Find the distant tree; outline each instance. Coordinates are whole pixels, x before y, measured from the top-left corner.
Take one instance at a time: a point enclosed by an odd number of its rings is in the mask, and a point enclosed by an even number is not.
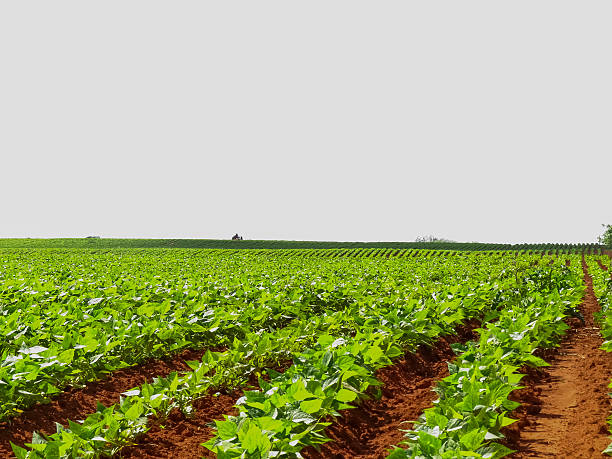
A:
[[[420,236],[416,238],[415,242],[457,242],[448,239],[442,238],[440,238],[430,235],[426,236]]]
[[[600,244],[612,247],[612,225],[608,224],[604,224],[602,225],[605,229],[604,233],[600,236],[598,237],[598,241]]]

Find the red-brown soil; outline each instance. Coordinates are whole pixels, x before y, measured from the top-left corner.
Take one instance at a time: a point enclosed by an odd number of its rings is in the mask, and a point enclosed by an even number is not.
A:
[[[191,370],[185,362],[193,360],[200,360],[207,350],[185,350],[180,353],[165,359],[157,359],[135,366],[113,372],[105,379],[89,383],[83,388],[75,388],[64,391],[47,404],[37,404],[9,422],[0,423],[0,458],[13,457],[10,441],[21,446],[31,441],[33,431],[41,431],[49,435],[57,430],[54,423],[58,422],[67,426],[69,420],[79,420],[96,411],[97,401],[108,406],[118,402],[121,393],[150,381],[155,377],[164,377],[174,371],[186,371]]]
[[[587,291],[581,307],[586,322],[583,326],[573,321],[574,327],[563,342],[561,347],[549,360],[552,366],[530,371],[523,381],[526,388],[512,394],[514,398],[523,404],[512,416],[520,420],[505,431],[509,446],[517,451],[511,458],[584,458],[605,457],[600,453],[610,442],[606,419],[612,410],[612,404],[608,392],[608,384],[612,375],[612,357],[600,348],[602,340],[592,314],[600,309],[592,288],[592,281],[583,262]]]
[[[138,444],[129,447],[123,448],[117,456],[123,458],[175,458],[179,459],[194,458],[212,458],[216,457],[213,453],[200,445],[215,436],[215,431],[208,425],[215,420],[222,420],[224,415],[237,415],[236,402],[243,394],[244,390],[256,387],[257,377],[252,373],[246,387],[227,390],[221,390],[194,401],[193,405],[194,409],[193,413],[187,417],[178,410],[174,410],[167,419],[153,419],[149,422],[150,428],[144,435],[137,439]],[[293,363],[289,359],[280,363],[273,368],[277,371],[283,372]],[[264,380],[267,375],[263,375]]]
[[[222,420],[224,414],[231,415],[237,415],[237,411],[234,406],[237,400],[242,394],[242,390],[237,390],[227,393],[211,394],[194,402],[194,413],[189,417],[184,416],[180,411],[174,410],[166,420],[156,419],[151,421],[151,429],[142,437],[138,439],[139,444],[122,449],[118,457],[125,458],[171,458],[175,459],[198,458],[213,458],[217,456],[201,445],[214,436],[215,432],[209,425],[215,420]]]
[[[341,411],[342,416],[325,431],[332,441],[322,445],[319,452],[310,447],[301,452],[306,459],[325,458],[385,458],[391,446],[400,443],[404,438],[404,434],[400,429],[408,429],[424,410],[432,405],[437,396],[432,390],[436,382],[449,374],[447,362],[456,357],[449,345],[456,342],[464,342],[475,338],[474,330],[480,324],[473,320],[469,325],[460,329],[457,336],[449,336],[442,338],[432,347],[421,347],[416,354],[409,354],[393,365],[377,371],[377,378],[383,382],[381,398],[367,400],[360,404],[358,408]]]
[[[122,458],[162,458],[194,459],[204,457],[216,457],[212,453],[201,445],[214,436],[215,432],[209,425],[215,420],[223,419],[223,415],[236,415],[235,403],[242,394],[242,389],[230,392],[207,396],[193,403],[196,409],[191,417],[186,417],[176,410],[167,420],[153,420],[149,431],[142,437],[138,439],[138,445],[125,448],[119,453]],[[449,337],[442,339],[434,348],[422,348],[417,355],[409,356],[397,364],[379,372],[378,376],[384,382],[383,399],[385,404],[395,406],[397,402],[396,395],[401,391],[407,391],[404,385],[411,382],[419,394],[418,398],[428,397],[428,406],[435,397],[429,389],[438,378],[447,373],[446,360],[454,355],[449,345],[453,342],[464,341],[472,337],[472,330],[479,325],[475,321],[460,330],[459,337]],[[399,425],[395,424],[393,428],[387,426],[386,430],[400,440],[402,436],[398,429]],[[414,417],[404,417],[404,419],[416,419],[423,409],[414,409]],[[420,381],[410,380],[407,374],[420,374]],[[291,362],[286,362],[276,370],[282,371],[289,366]],[[383,441],[383,451],[390,443]],[[355,457],[350,453],[341,457]],[[356,410],[346,410],[349,415]],[[251,380],[252,385],[257,381]],[[346,430],[340,427],[340,431]]]

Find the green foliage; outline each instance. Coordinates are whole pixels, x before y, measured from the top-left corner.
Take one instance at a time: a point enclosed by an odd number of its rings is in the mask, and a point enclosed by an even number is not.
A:
[[[516,406],[506,398],[521,378],[514,373],[519,364],[544,365],[533,353],[534,347],[554,345],[566,326],[562,320],[582,295],[580,264],[564,267],[564,259],[496,252],[449,255],[431,251],[414,258],[410,251],[388,259],[389,249],[359,249],[355,256],[336,256],[340,251],[285,251],[272,256],[270,252],[117,249],[106,251],[0,249],[0,318],[0,332],[8,338],[0,344],[0,415],[9,417],[35,401],[47,400],[53,393],[150,356],[160,356],[178,349],[224,343],[224,351],[209,351],[184,374],[175,373],[126,392],[118,403],[108,407],[102,405],[82,422],[73,422],[49,436],[35,433],[27,449],[13,447],[17,458],[113,456],[147,430],[150,416],[165,417],[173,408],[191,414],[193,400],[225,388],[244,386],[253,374],[259,377],[259,389],[246,391],[238,404],[239,415],[216,422],[217,436],[206,445],[221,457],[295,457],[304,446],[316,446],[328,440],[323,429],[341,411],[379,393],[375,370],[449,332],[468,318],[483,317],[490,322],[482,328],[480,341],[461,348],[462,356],[438,390],[443,394],[442,412],[428,412],[410,438],[425,455],[498,457],[508,451],[493,442],[510,421],[505,413]],[[271,369],[288,360],[294,364],[282,374]],[[409,457],[410,448],[392,452],[393,457]],[[451,412],[462,413],[460,423]]]
[[[508,395],[518,387],[522,376],[515,371],[523,365],[540,366],[548,364],[532,354],[539,347],[548,347],[556,345],[567,327],[563,320],[567,313],[578,305],[584,291],[579,267],[572,270],[563,266],[543,268],[537,267],[527,272],[519,284],[520,294],[516,301],[508,303],[495,322],[491,322],[479,330],[480,340],[456,347],[461,353],[454,364],[449,364],[450,375],[437,384],[436,391],[440,398],[434,403],[434,407],[427,409],[407,435],[407,449],[395,449],[389,457],[398,458],[411,458],[432,457],[451,458],[460,457],[495,458],[504,457],[514,451],[494,441],[503,438],[501,429],[515,421],[506,415],[518,406],[517,402],[510,401]]]
[[[225,352],[207,352],[188,375],[172,375],[128,392],[118,406],[102,407],[87,419],[83,429],[69,428],[48,437],[37,435],[31,455],[46,447],[44,455],[70,444],[84,457],[100,450],[109,455],[146,429],[146,419],[153,415],[163,416],[176,407],[189,414],[192,400],[219,388],[244,385],[251,374],[267,372],[275,382],[275,372],[264,369],[291,358],[305,367],[323,347],[349,349],[337,358],[337,365],[345,365],[354,353],[357,366],[350,366],[350,386],[339,386],[332,399],[304,397],[297,392],[292,420],[313,417],[326,408],[339,409],[363,396],[374,381],[371,376],[372,369],[398,355],[398,349],[412,349],[450,330],[465,317],[479,316],[502,291],[509,290],[514,278],[506,273],[508,261],[515,256],[493,255],[484,264],[469,257],[455,257],[452,262],[438,258],[354,260],[342,259],[285,259],[282,263],[255,254],[199,253],[172,251],[138,253],[120,251],[101,254],[69,251],[10,251],[4,261],[2,315],[13,317],[9,329],[18,331],[5,342],[7,362],[0,370],[5,371],[6,415],[17,405],[50,395],[45,382],[52,380],[65,384],[75,380],[79,368],[89,369],[101,362],[100,371],[110,371],[113,360],[124,364],[137,348],[162,350],[217,339],[228,344]],[[13,373],[17,360],[29,363],[33,377],[22,382],[21,373]],[[249,426],[251,433],[245,437],[250,449],[255,427]],[[314,430],[299,441],[302,445],[319,431]],[[37,389],[23,399],[25,386]],[[318,393],[312,382],[307,393]],[[75,331],[67,341],[65,337],[69,330]],[[44,365],[56,360],[63,365]],[[101,349],[117,341],[121,344]],[[156,332],[144,335],[142,329]]]
[[[504,437],[499,430],[514,421],[505,415],[519,405],[507,399],[510,392],[518,387],[521,376],[515,373],[519,365],[546,365],[532,353],[539,346],[550,346],[556,343],[567,327],[563,320],[565,313],[579,303],[583,290],[579,270],[566,268],[558,263],[554,266],[532,268],[525,273],[517,271],[514,285],[506,291],[496,292],[508,300],[496,320],[482,329],[480,342],[469,345],[457,364],[449,365],[450,375],[437,388],[440,395],[436,407],[426,411],[417,427],[409,433],[410,449],[392,451],[392,457],[503,457],[512,451],[492,441]],[[395,352],[384,346],[394,346],[399,340],[391,338],[394,330],[390,333],[379,334],[370,332],[339,340],[328,336],[318,339],[319,348],[310,349],[296,358],[292,368],[268,382],[260,381],[261,391],[248,391],[238,403],[239,415],[217,423],[219,434],[205,445],[221,458],[242,458],[246,450],[251,458],[290,457],[306,446],[315,446],[327,440],[322,430],[330,417],[337,416],[340,409],[349,408],[367,395],[367,389],[377,384],[373,376],[376,369],[391,363],[388,357],[401,354],[399,349]],[[274,419],[282,422],[268,431],[252,428],[262,419]],[[381,358],[368,362],[370,355]],[[445,316],[453,315],[447,308]]]
[[[605,229],[603,234],[597,238],[599,243],[608,247],[612,247],[612,225],[608,224],[608,225],[603,224],[605,225],[603,225]]]

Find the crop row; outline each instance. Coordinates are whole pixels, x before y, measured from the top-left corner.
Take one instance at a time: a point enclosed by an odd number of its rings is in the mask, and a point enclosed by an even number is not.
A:
[[[276,257],[305,258],[321,257],[326,258],[388,258],[395,257],[399,258],[414,257],[420,258],[474,256],[473,252],[458,251],[450,250],[441,250],[377,248],[333,249],[291,249],[273,250],[267,249],[251,250],[255,254]],[[505,251],[480,251],[475,253],[482,256],[493,256],[511,253],[521,255],[531,254],[534,255],[555,255],[559,256],[572,254],[577,252],[568,249],[558,249],[554,250],[521,250],[509,252]],[[231,250],[229,249],[223,252],[228,255],[241,253],[239,249]],[[595,252],[599,253],[599,249]]]
[[[321,440],[322,416],[332,413],[363,396],[377,367],[390,363],[389,358],[399,354],[401,349],[413,349],[416,345],[429,341],[443,331],[450,331],[452,325],[486,306],[494,311],[511,301],[517,290],[517,282],[528,283],[522,273],[538,259],[522,257],[518,264],[512,265],[481,261],[475,270],[473,263],[460,265],[461,275],[451,276],[447,262],[417,273],[423,278],[408,291],[419,294],[411,300],[401,288],[406,280],[406,263],[401,263],[398,270],[352,304],[352,308],[345,309],[344,323],[326,329],[315,327],[301,343],[292,342],[290,337],[301,336],[293,330],[279,338],[276,329],[264,340],[259,334],[242,341],[235,339],[231,350],[221,354],[208,353],[194,371],[185,376],[172,375],[128,393],[118,406],[102,407],[82,424],[71,423],[68,429],[59,428],[58,433],[48,439],[35,434],[31,452],[15,448],[19,457],[47,457],[58,452],[68,455],[109,454],[146,429],[146,419],[152,415],[163,413],[176,406],[188,411],[191,400],[220,385],[230,384],[232,376],[247,374],[290,354],[294,359],[294,366],[284,374],[269,373],[271,377],[269,384],[260,379],[262,385],[277,383],[285,389],[272,390],[274,394],[288,393],[288,399],[281,399],[292,405],[284,413],[290,413],[291,430],[285,422],[281,434],[268,432],[259,421],[245,427],[239,420],[236,433],[239,443],[233,447],[225,443],[228,439],[222,439],[210,445],[220,454],[232,455],[237,451],[272,451],[272,445],[282,445],[283,451],[290,452]],[[360,266],[360,277],[381,276],[381,271],[367,271],[380,266],[381,260],[376,263]],[[325,389],[320,384],[326,374],[332,382],[337,371],[344,373]],[[296,377],[302,377],[304,390],[297,393],[294,385]],[[466,284],[461,288],[452,285],[461,276]],[[312,341],[316,337],[316,346],[305,349],[299,347]],[[268,419],[263,421],[268,428],[281,425]],[[226,436],[232,431],[228,424],[221,424]],[[270,349],[261,342],[278,343]],[[317,420],[314,428],[312,418]],[[548,279],[552,276],[551,266]]]
[[[500,256],[481,263],[461,257],[449,263],[439,259],[309,260],[263,257],[250,253],[229,256],[215,251],[192,252],[167,250],[133,254],[126,250],[103,253],[82,253],[78,251],[10,250],[0,252],[0,332],[5,338],[0,344],[0,420],[9,418],[36,402],[43,402],[66,387],[79,385],[121,368],[188,348],[218,347],[231,344],[258,330],[276,330],[325,312],[341,311],[355,304],[375,302],[377,297],[417,299],[443,293],[455,293],[470,280],[484,274],[493,278],[505,269],[505,258]]]
[[[502,393],[499,386],[483,379],[483,365],[490,365],[490,376],[497,376],[497,380],[506,380],[515,369],[509,362],[516,363],[520,357],[522,363],[537,365],[544,363],[531,354],[537,345],[552,344],[567,326],[561,321],[565,312],[579,301],[582,292],[580,277],[564,266],[533,268],[524,275],[516,272],[512,280],[512,288],[503,292],[504,309],[489,311],[488,317],[498,319],[483,330],[480,345],[474,344],[471,357],[466,353],[462,358],[475,363],[476,372],[467,376],[482,383],[468,386],[463,378],[464,364],[455,373],[455,386],[460,387],[462,405],[456,404],[454,413],[465,415],[449,425],[449,419],[438,413],[424,420],[429,432],[421,428],[415,435],[416,440],[424,439],[418,451],[393,452],[397,457],[458,457],[472,454],[476,457],[501,457],[505,451],[503,447],[489,443],[492,438],[500,438],[499,429],[508,423],[496,403],[515,388],[520,377],[512,377]],[[328,424],[327,420],[367,395],[367,389],[378,384],[374,377],[376,369],[391,364],[391,359],[402,354],[401,344],[391,334],[371,335],[339,339],[327,337],[319,341],[318,346],[302,354],[290,370],[267,381],[260,380],[261,390],[248,391],[238,403],[239,415],[217,423],[218,435],[206,445],[221,458],[237,458],[247,452],[250,457],[276,457],[298,453],[305,445],[311,446],[326,441],[323,430]],[[447,430],[456,433],[449,437],[476,447],[474,451],[452,441],[442,443],[434,439]],[[489,413],[488,417],[480,415],[479,407]],[[498,436],[493,437],[497,427]]]
[[[390,455],[393,459],[423,457],[455,458],[460,457],[491,458],[503,457],[512,452],[507,446],[494,442],[504,438],[502,429],[515,421],[507,415],[520,404],[509,399],[510,393],[519,387],[522,376],[518,371],[523,366],[543,366],[548,364],[534,354],[535,349],[556,346],[568,326],[563,320],[567,315],[575,315],[584,290],[579,269],[562,266],[539,266],[531,269],[524,278],[525,283],[521,286],[520,301],[507,304],[495,322],[491,322],[479,330],[480,339],[464,346],[456,345],[455,350],[460,353],[455,362],[449,366],[450,375],[442,380],[436,388],[439,398],[431,409],[427,409],[407,435],[407,449],[396,448]]]
[[[141,275],[140,283],[151,284],[146,270],[152,269],[158,282],[165,286],[163,293],[171,297],[198,290],[194,279],[185,276],[202,276],[203,268],[216,272],[213,291],[219,300],[211,305],[195,300],[205,310],[224,311],[222,315],[234,318],[221,326],[216,322],[211,325],[208,319],[187,320],[190,326],[206,324],[204,331],[225,340],[232,347],[201,377],[213,372],[216,382],[207,381],[202,387],[236,384],[239,375],[260,370],[263,366],[278,363],[279,356],[289,357],[325,333],[348,337],[365,326],[389,327],[392,323],[407,338],[419,323],[430,322],[431,317],[414,315],[415,304],[432,311],[440,302],[445,309],[482,303],[497,305],[500,300],[500,279],[508,275],[507,261],[501,258],[483,259],[477,263],[459,258],[452,263],[430,260],[364,260],[357,264],[344,260],[317,260],[306,270],[302,259],[297,264],[272,262],[267,264],[255,255],[246,255],[241,258],[205,253],[201,259],[174,258],[178,252],[165,252],[136,266],[134,259],[124,254],[107,254],[98,261],[106,267],[106,273],[113,273],[113,264],[128,266],[133,275]],[[67,265],[56,266],[53,275],[46,271],[46,277],[73,282],[75,275],[82,276],[78,264],[87,258],[73,252],[66,262],[71,266],[70,277],[65,277]],[[145,302],[147,310],[129,321],[145,323],[162,318],[158,305],[166,302]],[[78,317],[87,322],[87,327],[74,323],[72,327],[89,329],[104,320],[87,321],[93,312],[84,306],[90,302],[76,301],[73,309],[84,308],[86,313]],[[110,299],[104,314],[129,308],[119,300],[126,295],[118,295]],[[270,342],[286,344],[268,351],[254,346],[266,332]],[[50,358],[48,349],[37,354],[20,353],[19,358],[41,364],[37,356]],[[35,308],[19,302],[3,303],[2,307],[13,305],[15,311],[29,311]],[[158,386],[174,391],[184,386],[175,384],[172,376]],[[163,314],[175,313],[190,306],[178,302]],[[124,437],[119,432],[133,432],[129,429],[116,429],[118,437],[107,442],[112,447]],[[180,292],[175,292],[169,280],[174,275],[180,279]],[[130,413],[125,422],[137,412],[142,419],[141,407],[131,411],[129,407],[120,413]],[[115,277],[102,282],[112,283],[115,295],[121,291]],[[14,279],[25,274],[13,266],[14,272],[6,278]],[[20,379],[4,380],[9,388],[19,384]],[[28,273],[36,272],[36,279],[44,279],[34,267],[28,265]],[[160,330],[175,323],[167,321],[155,326]],[[422,342],[425,335],[414,332],[415,342]],[[225,302],[229,298],[235,301],[236,309],[231,309]],[[30,252],[21,263],[30,263],[34,256]],[[132,296],[136,281],[133,277],[128,292]],[[537,259],[526,258],[520,261],[527,266]],[[98,415],[105,419],[109,412],[104,408]],[[215,354],[207,354],[209,368]],[[447,320],[454,321],[461,318],[448,314]],[[225,371],[219,371],[219,362],[225,362]],[[40,333],[28,335],[29,339],[40,338]],[[39,260],[48,267],[52,259]],[[127,397],[120,406],[128,407]],[[41,325],[48,326],[47,322],[36,319]],[[85,285],[93,282],[92,278],[86,278]],[[250,328],[261,331],[254,334],[249,332]],[[152,406],[151,415],[160,407]],[[290,337],[304,337],[292,342]],[[121,276],[127,275],[125,270],[120,270]],[[158,340],[153,335],[145,339]],[[57,342],[47,339],[47,345]],[[241,339],[237,330],[244,334]]]

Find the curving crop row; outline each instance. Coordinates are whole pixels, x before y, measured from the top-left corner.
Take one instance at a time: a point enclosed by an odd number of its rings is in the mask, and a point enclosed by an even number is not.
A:
[[[276,286],[262,278],[250,279],[243,277],[237,282],[220,283],[219,278],[192,285],[188,278],[180,278],[171,283],[166,279],[157,279],[159,271],[129,278],[124,268],[112,276],[100,278],[95,271],[85,278],[77,278],[60,266],[55,273],[34,271],[30,284],[7,274],[0,293],[0,332],[5,338],[0,346],[0,420],[7,418],[36,402],[44,401],[67,385],[79,384],[120,368],[187,348],[224,345],[254,330],[282,326],[308,315],[314,303],[331,309],[347,300],[343,291],[331,289],[316,284],[307,286],[295,285],[292,280],[275,279]],[[123,268],[125,260],[121,259],[118,264]],[[47,280],[55,276],[54,282]]]
[[[243,457],[245,453],[252,458],[295,456],[304,446],[315,446],[326,441],[323,430],[328,424],[327,419],[338,415],[339,410],[354,407],[349,403],[357,402],[366,395],[368,387],[378,385],[374,375],[376,370],[391,363],[391,359],[402,354],[402,341],[391,333],[377,333],[373,330],[366,334],[360,334],[351,338],[336,339],[328,336],[319,340],[317,347],[309,350],[296,358],[296,363],[285,373],[276,375],[271,381],[260,381],[261,391],[248,391],[238,403],[239,415],[217,422],[218,435],[206,444],[221,459]],[[532,329],[542,344],[557,336],[565,325],[562,321],[563,314],[548,313],[547,301],[555,300],[564,309],[568,308],[565,302],[570,298],[575,302],[581,297],[580,279],[570,275],[570,269],[563,267],[560,275],[554,278],[555,287],[565,283],[573,287],[559,300],[560,292],[556,287],[549,297],[542,298],[535,313],[546,316]],[[552,282],[553,270],[552,266],[546,273],[548,277],[540,275],[540,271],[531,270],[531,278],[517,271],[509,279],[508,289],[499,292],[504,299],[518,308],[539,295],[547,284]],[[513,323],[509,333],[527,333],[529,329],[528,316],[524,311],[522,320]],[[431,319],[432,324],[451,319],[445,314]],[[534,364],[540,364],[541,360],[530,354],[524,361]],[[542,333],[551,322],[558,325],[554,332]],[[489,363],[503,356],[503,352],[490,358]],[[515,338],[523,346],[527,343],[521,338]],[[522,346],[516,348],[528,352]],[[425,453],[423,457],[434,457]],[[400,328],[394,333],[402,333]],[[499,419],[503,425],[503,416]]]
[[[379,260],[356,267],[360,282],[354,285],[339,282],[338,278],[326,280],[331,284],[329,288],[321,291],[319,295],[336,291],[336,296],[323,297],[324,304],[318,307],[315,301],[310,306],[312,312],[323,313],[326,307],[345,306],[336,313],[343,315],[344,325],[339,321],[328,324],[325,332],[350,336],[358,329],[377,324],[384,329],[381,319],[389,324],[394,323],[405,338],[415,333],[415,342],[422,342],[424,335],[414,331],[418,324],[429,323],[431,318],[406,315],[417,304],[429,304],[428,309],[435,310],[443,306],[443,310],[462,304],[464,309],[485,303],[495,305],[499,295],[499,278],[504,276],[505,265],[500,262],[476,266],[463,260],[457,260],[455,267],[434,261],[432,266],[413,265],[414,271],[406,271],[406,262],[385,262]],[[69,431],[62,429],[55,437],[43,440],[39,436],[35,436],[36,443],[44,446],[34,446],[35,450],[42,448],[65,448],[62,438],[70,438],[70,445],[81,445],[73,437],[78,436],[92,448],[114,448],[119,444],[123,444],[134,434],[141,432],[144,424],[131,428],[132,424],[156,412],[158,408],[140,401],[132,396],[124,399],[118,407],[101,408],[86,425],[95,429],[112,424],[113,430],[92,434],[90,429],[83,431],[76,428]],[[252,361],[262,352],[252,347],[248,359],[246,353],[235,349],[228,351],[224,361],[232,364],[224,371],[219,371],[217,361],[214,371],[215,377],[222,378],[224,384],[231,384],[231,374],[249,374],[246,370],[238,364],[242,362],[248,365],[253,371],[265,363],[270,364],[269,358],[255,366]],[[184,386],[178,383],[174,388],[171,383],[161,381],[157,387],[176,390]],[[245,341],[235,340],[234,346],[254,346],[255,337]],[[196,384],[200,389],[194,392],[195,396],[210,388],[210,381],[206,379],[206,385]],[[433,267],[444,273],[444,277],[429,276]],[[110,424],[108,416],[116,416],[121,420]],[[285,345],[286,353],[295,350],[296,346]],[[444,314],[447,320],[457,320],[456,316]],[[329,268],[336,272],[338,265],[332,263]],[[271,339],[280,342],[277,334],[272,334]],[[382,275],[381,266],[388,270],[387,275]],[[193,382],[186,382],[186,387],[194,387]],[[417,282],[407,282],[411,275]],[[125,428],[118,428],[122,423],[129,423]],[[289,331],[287,336],[300,335]],[[350,292],[354,296],[347,304]],[[321,266],[318,262],[316,270],[321,271]],[[402,315],[400,306],[407,310]],[[138,418],[129,419],[137,412]],[[319,328],[316,333],[320,334],[324,328]],[[173,399],[171,395],[165,394],[168,399]],[[175,406],[170,401],[168,407]],[[151,396],[157,395],[154,389]]]
[[[339,309],[375,292],[382,294],[396,289],[406,296],[430,295],[431,287],[421,288],[422,281],[433,271],[439,272],[442,267],[436,260],[414,263],[385,261],[383,276],[379,275],[382,260],[322,260],[317,258],[305,265],[302,259],[280,262],[251,253],[204,251],[196,257],[192,251],[149,251],[135,254],[125,250],[88,253],[71,250],[0,251],[0,262],[4,268],[0,273],[0,331],[4,338],[0,344],[0,420],[9,418],[36,402],[43,402],[68,386],[78,385],[120,368],[189,348],[224,345],[241,338],[251,331],[282,327],[325,309]],[[444,267],[444,277],[458,284],[472,275],[468,260],[459,260],[457,266],[466,265],[460,270]],[[364,268],[374,267],[372,273],[363,278]]]
[[[480,341],[454,347],[461,353],[454,364],[449,365],[450,375],[440,382],[436,388],[439,398],[431,409],[426,410],[407,435],[407,449],[397,448],[388,456],[395,459],[428,457],[451,458],[461,457],[492,458],[504,457],[513,451],[495,440],[503,439],[502,428],[515,421],[507,416],[519,404],[508,399],[509,394],[519,386],[522,375],[517,370],[525,365],[536,366],[548,365],[533,353],[537,348],[556,346],[568,326],[563,320],[567,315],[574,315],[584,291],[580,273],[576,268],[549,265],[531,268],[522,279],[518,300],[505,305],[496,322],[490,322],[480,330]]]

